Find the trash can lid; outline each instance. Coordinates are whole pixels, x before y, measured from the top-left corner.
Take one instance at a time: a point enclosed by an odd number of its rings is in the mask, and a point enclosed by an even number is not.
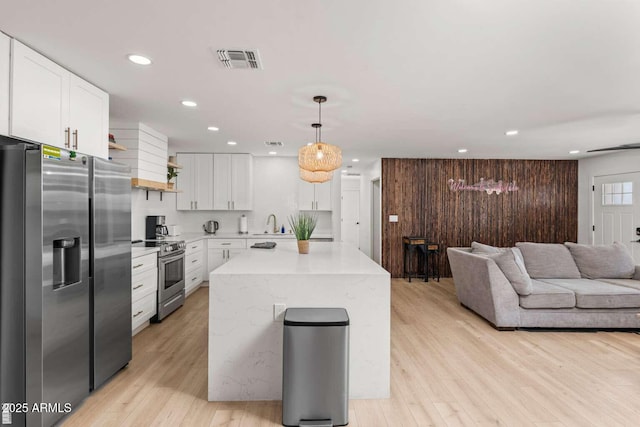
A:
[[[346,309],[342,308],[288,308],[285,313],[284,320],[284,325],[291,326],[345,326],[349,325],[349,318]]]

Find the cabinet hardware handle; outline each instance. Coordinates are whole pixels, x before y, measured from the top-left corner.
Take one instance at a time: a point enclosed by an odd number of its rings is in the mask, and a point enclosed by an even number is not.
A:
[[[196,260],[193,260],[192,263],[196,263],[197,262],[197,258]]]
[[[134,315],[133,316],[134,319],[136,317],[143,313],[145,312],[143,311],[139,311]]]
[[[231,243],[221,243],[221,245],[231,245]]]
[[[197,246],[193,246],[190,248],[195,249],[197,248]]]
[[[230,210],[230,201],[228,201],[227,204],[228,204],[227,209]]]
[[[198,207],[198,201],[195,201],[195,208],[197,211]]]
[[[77,150],[78,148],[78,131],[77,129],[73,131],[74,141],[74,149]]]
[[[190,201],[190,209],[193,210],[193,201]]]
[[[235,201],[230,202],[232,203],[232,210],[235,210]]]
[[[140,264],[133,266],[133,270],[134,269],[144,266],[144,263],[143,263],[141,264]]]
[[[144,286],[144,284],[141,284],[136,286],[132,289],[134,290],[138,289]]]
[[[70,148],[71,147],[70,138],[70,129],[71,128],[67,127],[64,132],[65,132],[65,146],[66,148]]]
[[[191,280],[192,282],[198,279],[196,278],[198,277],[193,277]]]

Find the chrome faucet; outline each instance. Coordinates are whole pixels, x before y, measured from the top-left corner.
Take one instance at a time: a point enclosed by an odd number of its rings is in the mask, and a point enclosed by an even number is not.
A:
[[[277,224],[277,220],[275,214],[270,214],[267,219],[266,225],[268,226],[270,221],[271,217],[273,217],[273,232],[274,234],[278,232]]]

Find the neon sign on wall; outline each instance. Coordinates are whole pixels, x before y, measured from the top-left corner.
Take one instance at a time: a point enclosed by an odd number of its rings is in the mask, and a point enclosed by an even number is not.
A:
[[[473,184],[466,184],[465,180],[461,179],[456,180],[452,179],[448,179],[448,184],[451,191],[480,191],[485,192],[488,194],[498,194],[511,192],[519,189],[515,181],[507,182],[500,180],[496,182],[492,179],[486,180],[481,177],[480,182]]]

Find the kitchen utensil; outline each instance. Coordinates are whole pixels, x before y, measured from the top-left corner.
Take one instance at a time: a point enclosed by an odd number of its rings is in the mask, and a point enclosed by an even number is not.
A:
[[[219,224],[218,222],[213,220],[210,220],[203,224],[203,228],[205,232],[211,234],[215,234],[216,232],[219,228]]]

